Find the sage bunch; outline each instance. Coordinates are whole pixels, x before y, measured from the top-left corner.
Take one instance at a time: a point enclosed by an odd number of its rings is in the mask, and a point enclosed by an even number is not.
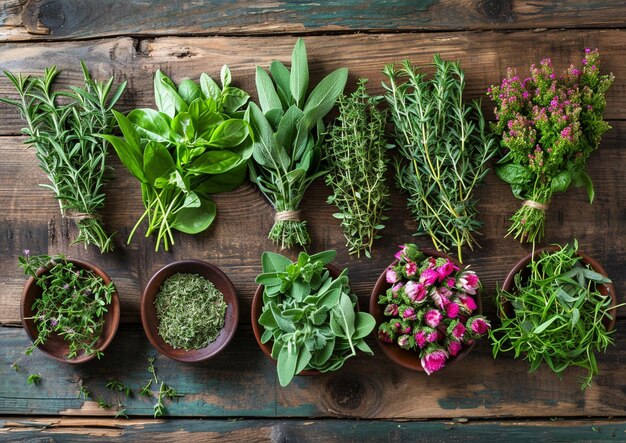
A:
[[[272,61],[269,74],[259,66],[256,70],[256,84],[260,107],[254,103],[250,104],[251,126],[256,137],[252,156],[255,161],[250,163],[250,177],[272,205],[276,211],[274,224],[269,234],[269,238],[284,249],[295,245],[306,246],[310,240],[305,221],[299,219],[299,207],[306,190],[313,181],[328,172],[320,169],[325,128],[322,119],[334,106],[347,81],[347,68],[337,69],[319,82],[309,94],[309,73],[307,55],[304,41],[299,38],[292,52],[291,71],[278,61]]]
[[[21,132],[28,136],[24,143],[33,147],[41,169],[45,172],[50,182],[41,186],[50,189],[58,201],[62,216],[74,220],[79,232],[72,243],[94,244],[103,253],[113,250],[112,237],[105,232],[99,212],[104,206],[105,198],[103,187],[107,179],[107,164],[108,142],[96,136],[111,133],[116,125],[112,110],[125,88],[126,81],[112,91],[113,77],[104,83],[92,79],[85,64],[81,62],[84,86],[52,91],[53,84],[60,71],[54,66],[45,69],[42,76],[16,75],[4,70],[4,74],[18,91],[19,99],[0,98],[0,101],[16,107],[28,125]]]
[[[398,67],[393,64],[386,65],[383,71],[390,83],[383,83],[392,121],[394,125],[396,143],[404,161],[396,162],[396,177],[398,186],[409,194],[408,205],[418,224],[417,235],[428,234],[437,249],[446,251],[456,246],[459,259],[462,262],[462,246],[472,249],[476,244],[475,235],[481,224],[476,218],[476,201],[473,197],[474,188],[480,183],[488,172],[487,163],[496,152],[496,145],[489,133],[478,101],[464,102],[463,95],[465,84],[464,73],[458,62],[443,61],[439,55],[434,55],[435,74],[430,79],[406,60]]]
[[[349,96],[343,95],[338,98],[339,115],[328,133],[325,148],[325,159],[330,172],[325,179],[327,185],[331,187],[333,194],[328,197],[328,203],[336,205],[340,212],[332,215],[340,220],[349,253],[370,257],[374,240],[380,238],[379,231],[384,228],[383,221],[388,218],[383,213],[388,206],[389,188],[386,183],[385,175],[389,162],[387,151],[392,145],[387,144],[385,137],[386,113],[376,108],[383,97],[370,97],[366,90],[367,79],[361,79],[356,90]]]

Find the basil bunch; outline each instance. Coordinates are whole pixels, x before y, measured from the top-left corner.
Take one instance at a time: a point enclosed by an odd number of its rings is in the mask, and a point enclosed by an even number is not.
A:
[[[293,262],[280,254],[265,252],[262,256],[263,273],[257,277],[256,282],[264,286],[263,307],[259,322],[265,329],[261,340],[263,344],[273,339],[272,357],[276,359],[279,382],[283,387],[289,384],[295,374],[307,369],[314,369],[323,372],[338,370],[349,357],[356,355],[356,348],[370,355],[374,354],[364,339],[374,328],[375,320],[369,313],[355,312],[357,297],[351,293],[346,269],[336,278],[332,278],[325,266],[335,258],[336,251],[325,251],[310,256],[304,252],[300,253],[297,261]]]
[[[126,116],[116,112],[115,116],[124,137],[102,136],[112,143],[125,167],[141,182],[142,196],[146,210],[134,227],[129,237],[129,242],[140,224],[147,216],[148,222],[146,237],[157,231],[156,251],[162,240],[165,250],[174,243],[172,229],[191,234],[199,233],[209,227],[216,215],[216,207],[209,194],[233,190],[244,181],[248,160],[252,154],[252,142],[248,112],[241,110],[250,96],[242,90],[230,86],[231,76],[228,66],[223,66],[221,73],[222,88],[206,74],[201,74],[199,86],[193,80],[185,79],[177,86],[160,71],[156,72],[154,82],[155,99],[158,110],[150,109],[135,109]]]
[[[310,183],[328,171],[319,171],[324,130],[322,119],[332,108],[345,87],[348,72],[346,68],[338,69],[327,76],[308,94],[309,74],[306,48],[303,40],[299,38],[292,52],[291,72],[280,61],[273,61],[270,66],[270,75],[259,66],[256,70],[256,85],[261,108],[254,103],[250,103],[251,123],[256,136],[253,153],[254,162],[250,166],[250,176],[278,213],[268,237],[283,248],[289,248],[296,244],[304,246],[310,241],[305,222],[299,220],[298,209],[303,196]]]

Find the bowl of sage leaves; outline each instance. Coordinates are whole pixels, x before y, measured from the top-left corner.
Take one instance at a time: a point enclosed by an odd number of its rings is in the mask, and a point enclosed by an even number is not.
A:
[[[590,386],[593,376],[599,373],[595,355],[599,352],[604,352],[614,343],[613,336],[616,320],[616,296],[614,286],[601,265],[578,249],[578,244],[575,240],[564,246],[556,245],[536,250],[518,262],[497,292],[496,300],[499,307],[501,326],[490,331],[494,358],[501,353],[513,351],[515,358],[524,357],[530,364],[529,372],[533,372],[544,363],[560,377],[568,367],[575,366],[587,371],[581,379],[581,386],[583,390]]]
[[[162,268],[151,278],[143,292],[141,303],[141,317],[144,330],[150,342],[162,354],[174,360],[187,363],[200,362],[213,357],[225,349],[233,337],[237,328],[239,315],[239,303],[235,289],[230,279],[217,267],[201,260],[180,260],[172,263]]]

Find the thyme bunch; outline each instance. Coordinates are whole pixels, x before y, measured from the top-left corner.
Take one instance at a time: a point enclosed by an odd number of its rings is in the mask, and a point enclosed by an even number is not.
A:
[[[54,66],[45,69],[41,77],[4,72],[19,94],[19,100],[0,98],[3,102],[18,108],[27,125],[22,131],[27,137],[26,144],[34,147],[39,164],[51,183],[40,185],[52,190],[59,203],[62,216],[73,219],[79,231],[73,243],[95,244],[102,253],[113,250],[111,238],[104,230],[99,212],[104,206],[105,195],[102,188],[106,181],[108,142],[94,135],[111,133],[115,124],[112,110],[126,86],[126,81],[112,92],[113,77],[104,83],[92,79],[85,65],[81,62],[85,87],[72,87],[68,90],[52,91],[52,85],[60,71]]]
[[[486,164],[498,149],[489,133],[478,101],[463,102],[463,93],[465,85],[464,74],[458,62],[448,62],[434,55],[435,74],[429,79],[408,61],[404,61],[399,68],[393,64],[386,65],[382,73],[390,80],[388,84],[383,83],[395,128],[396,145],[405,161],[396,163],[396,178],[400,188],[409,193],[408,205],[418,223],[418,235],[429,234],[436,249],[446,251],[455,246],[462,262],[462,246],[472,249],[477,243],[474,236],[481,224],[476,220],[476,201],[473,197],[474,187],[484,178],[488,171]]]
[[[208,279],[196,274],[177,273],[165,280],[154,302],[159,321],[158,332],[165,342],[175,348],[182,348],[186,350],[203,348],[216,339],[224,325],[224,321],[227,305],[221,292]]]
[[[371,251],[374,240],[380,238],[378,232],[385,227],[381,222],[388,218],[382,213],[388,205],[389,189],[385,181],[385,175],[389,161],[385,152],[391,145],[387,144],[385,139],[386,113],[377,109],[377,105],[383,97],[370,97],[366,90],[367,79],[360,79],[356,91],[349,96],[343,95],[338,98],[339,116],[329,131],[326,142],[326,161],[330,170],[325,180],[327,185],[332,188],[333,194],[329,196],[327,202],[336,205],[340,212],[333,214],[335,218],[340,219],[349,252],[360,257],[361,253],[371,258]]]

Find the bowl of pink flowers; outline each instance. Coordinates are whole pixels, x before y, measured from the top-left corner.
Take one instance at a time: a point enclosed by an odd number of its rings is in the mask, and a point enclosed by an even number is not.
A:
[[[477,275],[444,253],[426,249],[420,250],[415,244],[405,244],[395,255],[396,260],[388,266],[378,279],[370,300],[370,311],[377,323],[377,341],[388,358],[403,367],[417,371],[424,371],[429,375],[461,360],[471,351],[477,339],[485,335],[491,326],[483,315],[479,292],[481,285]]]

